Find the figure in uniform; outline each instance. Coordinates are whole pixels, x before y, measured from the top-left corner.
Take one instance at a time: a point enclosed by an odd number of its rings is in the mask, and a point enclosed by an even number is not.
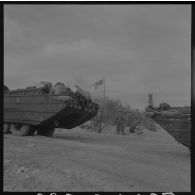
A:
[[[98,110],[97,114],[94,119],[93,121],[94,131],[98,131],[96,132],[101,133],[102,127],[102,110]]]
[[[100,111],[97,113],[97,129],[98,133],[101,133],[102,129],[102,110],[98,110]]]
[[[50,82],[45,82],[43,81],[39,83],[34,87],[41,89],[42,93],[45,94],[49,94],[52,88],[52,83]]]
[[[120,132],[124,135],[125,120],[125,118],[121,110],[118,110],[118,112],[117,116],[115,120],[116,126],[117,134],[120,134]]]
[[[129,114],[128,112],[127,121],[127,127],[129,127],[129,133],[134,133],[135,131],[134,132],[135,126],[135,115],[134,114],[130,112]]]
[[[142,116],[138,109],[136,109],[135,123],[134,121],[135,126],[134,129],[135,129],[137,134],[142,134],[143,133],[141,127],[142,120]]]

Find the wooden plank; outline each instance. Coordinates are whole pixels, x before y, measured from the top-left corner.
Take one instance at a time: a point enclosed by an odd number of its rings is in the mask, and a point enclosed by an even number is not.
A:
[[[4,96],[4,104],[19,103],[44,103],[44,104],[48,102],[49,96],[47,95],[34,95],[32,96],[10,96],[8,97]],[[54,101],[52,102],[56,102],[58,101]]]
[[[18,121],[16,120],[20,121],[22,120],[29,121],[34,121],[41,122],[49,118],[54,115],[55,115],[55,113],[51,113],[45,112],[46,113],[34,112],[25,112],[16,111],[12,112],[5,112],[4,115],[4,121],[9,121],[7,120],[12,121],[10,120]]]
[[[16,110],[18,111],[25,112],[41,112],[39,113],[46,112],[50,112],[50,113],[54,112],[58,112],[63,109],[64,109],[66,105],[64,104],[5,104],[4,107],[5,112],[8,112]]]

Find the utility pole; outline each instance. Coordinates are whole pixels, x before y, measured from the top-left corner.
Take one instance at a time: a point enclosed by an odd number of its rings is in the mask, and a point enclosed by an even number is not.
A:
[[[148,104],[149,107],[153,107],[153,94],[151,93],[149,93],[148,96],[149,97]]]
[[[105,78],[103,79],[104,85],[104,106],[105,104]]]

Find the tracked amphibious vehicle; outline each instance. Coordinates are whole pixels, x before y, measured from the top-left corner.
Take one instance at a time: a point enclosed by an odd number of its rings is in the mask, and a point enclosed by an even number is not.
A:
[[[50,92],[45,92],[44,88],[40,88],[30,87],[25,89],[9,90],[5,90],[4,86],[4,133],[11,133],[15,135],[21,136],[32,135],[36,131],[38,135],[48,136],[52,136],[53,133],[56,127],[57,128],[71,129],[80,125],[84,123],[94,117],[97,113],[99,106],[86,98],[80,94],[80,97],[74,93],[70,96],[68,95],[64,95],[54,94]]]

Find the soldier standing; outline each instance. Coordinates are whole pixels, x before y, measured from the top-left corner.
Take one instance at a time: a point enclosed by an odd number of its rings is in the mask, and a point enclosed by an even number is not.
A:
[[[115,120],[117,133],[118,135],[121,131],[124,136],[124,129],[125,119],[123,114],[121,110],[118,110],[118,114]]]
[[[128,115],[127,121],[127,125],[129,128],[129,133],[134,133],[135,123],[135,115],[134,114],[130,112]]]
[[[142,133],[141,126],[142,120],[142,116],[140,112],[139,113],[139,109],[136,109],[135,124],[134,122],[135,126],[134,128],[136,129],[136,133],[140,133],[138,134]]]
[[[96,117],[96,125],[98,133],[101,133],[102,127],[102,110],[99,110]]]
[[[96,113],[98,114],[94,117],[93,121],[93,125],[94,131],[98,131],[96,132],[101,133],[102,127],[102,111],[100,110]]]

